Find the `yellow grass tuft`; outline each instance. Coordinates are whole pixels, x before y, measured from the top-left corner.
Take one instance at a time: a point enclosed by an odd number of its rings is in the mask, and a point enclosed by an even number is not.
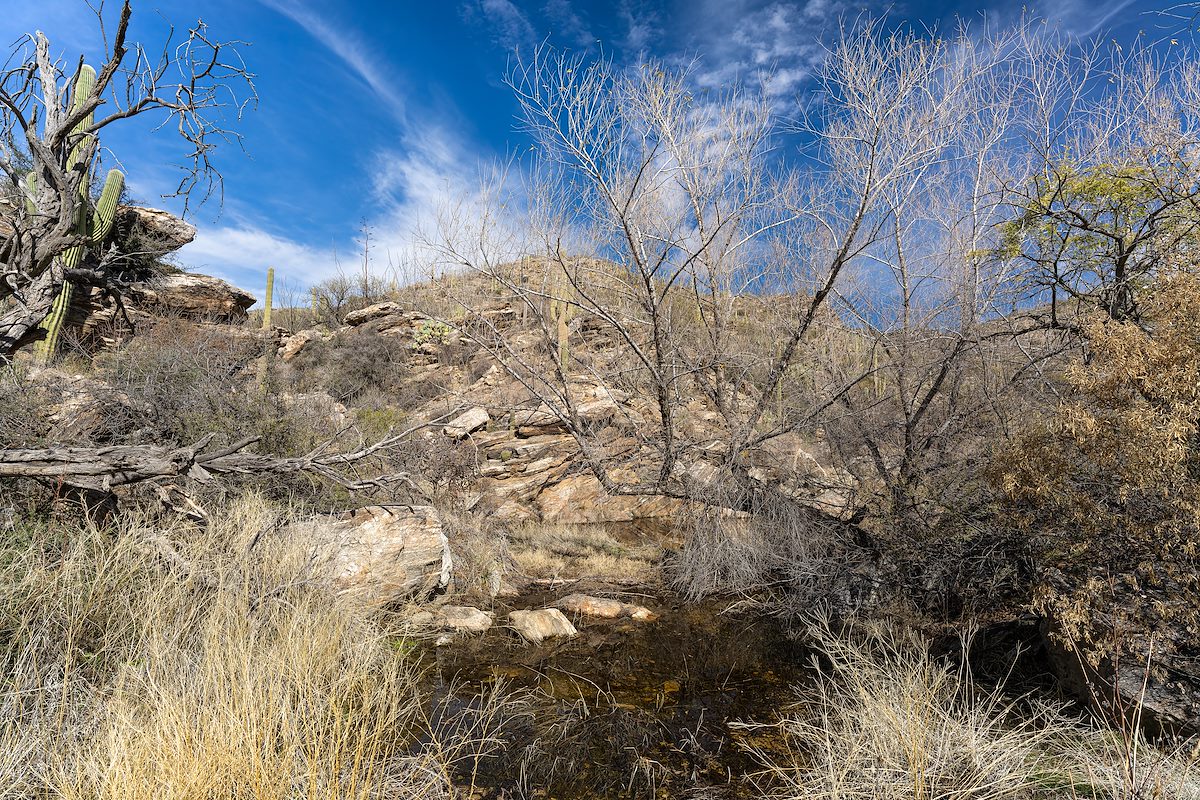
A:
[[[335,595],[312,578],[308,552],[274,533],[275,513],[261,500],[253,497],[235,503],[208,532],[155,530],[130,522],[114,530],[24,530],[25,542],[4,554],[0,584],[0,637],[6,680],[0,695],[0,797],[48,796],[74,800],[194,800],[219,797],[240,800],[348,800],[449,797],[453,768],[500,744],[495,732],[509,703],[500,692],[473,708],[471,720],[446,723],[444,709],[432,708],[421,699],[418,667],[401,640],[369,612]]]

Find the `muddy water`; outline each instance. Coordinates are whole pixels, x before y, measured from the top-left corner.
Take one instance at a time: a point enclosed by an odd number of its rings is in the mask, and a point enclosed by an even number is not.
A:
[[[653,622],[577,619],[580,637],[531,646],[522,643],[502,625],[509,607],[496,608],[498,626],[482,637],[461,639],[430,654],[435,692],[453,692],[463,703],[498,680],[529,695],[528,714],[507,726],[508,751],[481,764],[474,779],[482,797],[606,798],[747,797],[759,795],[745,777],[758,767],[744,746],[751,742],[769,749],[773,738],[765,732],[751,734],[728,725],[736,721],[774,722],[780,710],[796,701],[795,687],[805,682],[809,653],[774,619],[725,611],[726,603],[687,604],[672,596],[615,595],[647,606],[660,616]],[[541,608],[573,590],[568,588],[513,600],[511,608]]]

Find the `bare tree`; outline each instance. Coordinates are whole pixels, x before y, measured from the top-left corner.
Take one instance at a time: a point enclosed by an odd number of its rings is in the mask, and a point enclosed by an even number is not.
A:
[[[202,22],[177,38],[172,30],[156,55],[144,45],[126,41],[132,10],[129,0],[124,0],[110,41],[102,3],[96,13],[105,53],[92,82],[79,79],[91,67],[54,59],[48,38],[40,32],[19,39],[0,74],[0,167],[5,185],[0,248],[0,357],[6,359],[38,335],[36,330],[65,285],[82,284],[110,288],[120,283],[120,265],[114,249],[92,248],[79,264],[64,264],[63,254],[88,243],[77,222],[88,209],[91,172],[100,149],[97,135],[106,128],[143,115],[157,119],[160,126],[173,131],[186,144],[185,166],[175,194],[186,199],[199,189],[205,198],[221,189],[220,175],[211,159],[217,144],[239,139],[228,124],[256,99],[252,77],[236,50],[239,43],[213,39]]]
[[[473,334],[574,435],[592,471],[609,492],[713,500],[714,493],[695,464],[706,462],[737,483],[747,476],[754,451],[784,437],[813,430],[852,401],[884,368],[870,352],[894,359],[899,333],[883,348],[872,296],[857,292],[867,272],[886,261],[900,290],[900,312],[888,325],[913,332],[957,308],[966,327],[988,311],[992,291],[983,272],[967,280],[956,262],[935,302],[905,246],[926,223],[920,213],[938,176],[948,173],[966,202],[989,192],[988,175],[973,190],[961,174],[989,161],[997,143],[969,132],[982,123],[992,100],[986,86],[1013,56],[1003,41],[976,46],[967,34],[948,39],[889,32],[870,22],[846,31],[820,68],[814,102],[791,127],[810,147],[800,167],[784,171],[772,157],[779,130],[766,92],[741,88],[700,96],[685,71],[650,63],[631,72],[542,49],[517,62],[509,77],[539,154],[529,187],[537,236],[509,236],[499,216],[465,232],[452,214],[431,242],[442,262],[495,280],[539,321],[545,358],[537,362],[510,345],[482,314],[475,313]],[[599,388],[645,398],[631,427],[640,446],[613,445],[593,434],[582,409]],[[611,345],[606,353],[571,359],[553,308],[572,310],[565,337],[582,329]],[[932,403],[907,386],[905,404],[919,420]],[[815,369],[835,358],[845,367],[814,381]],[[502,254],[516,245],[533,259],[506,261]],[[933,365],[945,354],[940,345],[924,348]],[[973,223],[981,231],[991,220],[982,210]],[[890,452],[879,461],[891,473],[895,463]],[[934,394],[944,391],[945,377],[932,383]],[[988,294],[958,302],[964,291]],[[715,414],[698,430],[695,417]],[[965,347],[950,344],[956,359]]]

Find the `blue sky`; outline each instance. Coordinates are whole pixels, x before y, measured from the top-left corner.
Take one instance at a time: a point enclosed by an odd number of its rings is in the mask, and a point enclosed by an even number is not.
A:
[[[233,145],[215,156],[225,178],[224,203],[202,205],[189,215],[200,234],[179,256],[187,267],[221,276],[258,294],[267,265],[276,266],[277,279],[296,294],[342,267],[355,269],[360,224],[371,226],[376,270],[409,250],[412,228],[431,214],[442,195],[469,192],[481,167],[528,145],[515,129],[515,105],[502,80],[511,52],[543,41],[577,50],[604,51],[623,64],[654,56],[671,62],[698,59],[694,79],[714,86],[770,68],[780,97],[801,91],[821,53],[820,42],[842,18],[890,9],[892,16],[928,26],[951,26],[956,15],[971,19],[983,13],[1002,18],[1028,8],[1081,35],[1131,36],[1158,24],[1149,12],[1172,3],[1141,0],[1048,0],[983,4],[912,1],[884,4],[872,0],[426,0],[135,0],[132,39],[161,43],[170,22],[183,29],[203,18],[216,38],[250,41],[240,51],[256,77],[260,103],[240,124],[245,153]],[[38,28],[49,36],[55,51],[72,59],[98,50],[96,24],[82,0],[0,0],[0,36],[7,44]],[[159,197],[173,187],[180,146],[165,132],[153,133],[145,123],[113,127],[102,142],[126,170],[135,200],[178,210],[178,203]],[[119,0],[109,0],[110,19]]]

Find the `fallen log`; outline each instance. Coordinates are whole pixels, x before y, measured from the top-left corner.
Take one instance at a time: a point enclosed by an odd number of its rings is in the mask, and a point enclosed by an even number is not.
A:
[[[364,478],[355,473],[355,465],[396,444],[423,425],[388,437],[347,454],[331,450],[336,437],[300,457],[286,458],[243,451],[260,439],[256,436],[247,437],[219,450],[206,451],[216,434],[210,434],[190,446],[176,448],[148,445],[117,445],[98,447],[58,447],[23,449],[0,449],[0,478],[27,478],[48,480],[76,489],[108,493],[117,487],[143,482],[185,478],[207,483],[214,475],[295,474],[303,473],[321,477],[351,491],[362,491],[399,483],[413,485],[407,473],[393,473]]]

